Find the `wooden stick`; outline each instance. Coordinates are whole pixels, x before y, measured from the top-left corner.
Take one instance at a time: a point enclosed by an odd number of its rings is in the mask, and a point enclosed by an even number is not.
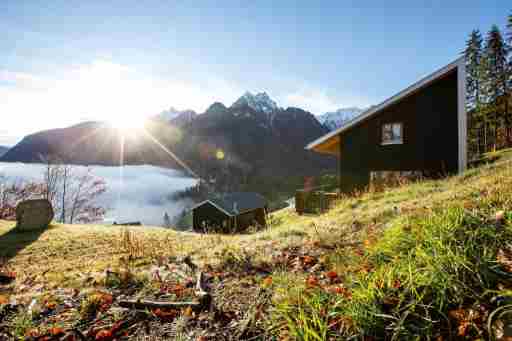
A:
[[[204,278],[203,273],[204,272],[200,271],[197,276],[196,287],[196,293],[195,291],[196,296],[198,296],[200,304],[199,310],[209,309],[211,304],[212,298],[210,294],[208,293],[204,287]]]
[[[158,309],[156,308],[165,309],[179,309],[189,307],[197,307],[201,306],[201,302],[168,302],[145,300],[121,300],[118,305],[124,308],[139,309]]]
[[[12,276],[8,274],[6,274],[0,273],[0,284],[9,284],[15,280],[16,279]]]
[[[196,294],[198,293],[202,294],[206,294],[206,292],[203,288],[204,283],[203,282],[204,278],[203,277],[203,273],[200,271],[197,276],[196,285]]]
[[[168,302],[145,300],[122,300],[118,302],[119,306],[124,308],[139,309],[179,309],[189,307],[196,311],[200,311],[209,308],[211,303],[211,296],[204,288],[204,282],[203,273],[199,272],[197,276],[196,287],[195,293],[198,297],[198,301],[180,302]]]
[[[183,262],[190,267],[192,271],[196,271],[197,269],[197,265],[193,263],[191,258],[190,255],[188,255],[184,257]]]

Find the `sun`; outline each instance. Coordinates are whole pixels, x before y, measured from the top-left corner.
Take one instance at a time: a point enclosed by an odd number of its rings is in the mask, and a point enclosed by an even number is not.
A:
[[[122,117],[116,117],[108,120],[109,124],[113,127],[121,131],[125,132],[141,130],[144,128],[146,121],[143,117],[133,116],[126,116]]]

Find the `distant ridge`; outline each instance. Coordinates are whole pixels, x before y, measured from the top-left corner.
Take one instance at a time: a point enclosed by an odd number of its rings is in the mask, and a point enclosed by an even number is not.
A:
[[[366,110],[361,108],[355,107],[350,107],[346,108],[341,108],[333,112],[327,112],[321,115],[317,116],[318,120],[326,127],[330,130],[333,130],[338,128],[348,121],[361,114]]]
[[[138,164],[148,164],[180,169],[182,167],[161,146],[175,154],[203,178],[215,178],[224,177],[226,182],[241,182],[248,178],[258,178],[262,176],[297,176],[314,175],[335,170],[335,159],[304,150],[304,146],[309,142],[325,134],[328,130],[313,114],[299,108],[282,108],[264,92],[254,95],[247,92],[229,107],[219,102],[213,103],[202,115],[190,110],[178,110],[172,107],[149,120],[146,128],[162,145],[156,145],[148,136],[128,136],[125,140],[124,159],[120,161],[119,131],[111,126],[101,122],[87,122],[66,128],[43,131],[26,136],[23,140],[0,157],[1,162],[39,162],[42,155],[58,155],[64,162],[89,165],[97,164],[101,165]]]

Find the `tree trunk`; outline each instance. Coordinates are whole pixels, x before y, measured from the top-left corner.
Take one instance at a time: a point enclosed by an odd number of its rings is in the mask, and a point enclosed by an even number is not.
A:
[[[61,222],[64,223],[65,223],[66,211],[66,195],[67,179],[68,171],[66,167],[64,168],[63,177],[63,182],[62,201],[62,206],[61,211],[62,209],[61,216]]]
[[[488,145],[487,142],[487,124],[488,123],[484,122],[484,149],[484,153],[487,152]]]
[[[505,95],[505,114],[504,112],[505,120],[506,142],[506,147],[510,147],[512,146],[511,125],[511,120],[509,116],[509,104],[508,95]]]

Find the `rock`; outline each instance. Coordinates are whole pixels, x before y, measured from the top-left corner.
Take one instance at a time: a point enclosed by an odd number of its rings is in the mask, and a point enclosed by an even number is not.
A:
[[[54,212],[51,203],[45,199],[37,199],[33,200],[27,200],[19,203],[16,208],[16,222],[17,220],[16,228],[20,231],[29,231],[47,228],[54,217]]]

